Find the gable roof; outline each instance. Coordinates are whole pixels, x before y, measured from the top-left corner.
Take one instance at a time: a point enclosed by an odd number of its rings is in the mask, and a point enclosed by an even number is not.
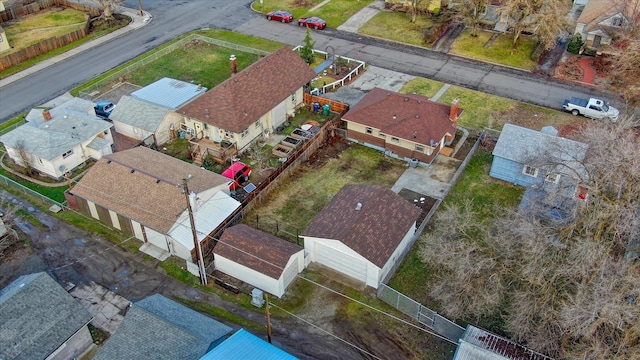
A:
[[[493,151],[492,155],[523,164],[541,157],[547,158],[549,164],[558,164],[562,163],[576,171],[584,171],[581,161],[585,158],[588,147],[586,144],[576,141],[552,135],[542,132],[506,123],[503,128]]]
[[[350,184],[344,186],[302,232],[301,236],[332,239],[340,241],[380,268],[384,266],[411,227],[417,220],[421,210],[389,189],[379,186]],[[361,204],[360,210],[357,210],[357,204]]]
[[[44,359],[58,348],[80,329],[88,324],[92,318],[91,314],[83,307],[54,280],[45,272],[21,276],[0,291],[0,347],[0,358],[5,360],[22,359]]]
[[[117,105],[110,115],[110,119],[150,132],[155,133],[163,120],[168,110],[168,108],[153,104],[143,100],[127,95],[123,95],[119,100]]]
[[[586,4],[576,23],[586,24],[585,31],[592,31],[602,27],[608,27],[599,23],[618,14],[625,15],[620,3],[610,0],[589,0]],[[633,7],[633,2],[629,2],[629,7]],[[633,14],[633,10],[629,10],[628,14]]]
[[[214,343],[227,334],[231,332],[231,328],[219,322],[186,307],[161,295],[157,294],[133,304],[127,313],[120,327],[100,349],[93,359],[134,359],[139,360],[150,359],[198,359],[206,353]]]
[[[290,354],[265,341],[243,329],[239,329],[226,340],[214,348],[199,360],[239,359],[281,360],[295,360],[297,358]]]
[[[145,147],[138,147],[105,156],[98,161],[70,191],[70,193],[95,203],[162,233],[167,233],[179,218],[186,207],[185,196],[178,185],[190,174],[189,190],[198,194],[206,190],[228,183],[229,179],[217,174]]]
[[[249,66],[229,79],[177,110],[178,113],[220,128],[238,133],[242,131],[314,78],[315,73],[298,54],[288,47],[283,47]]]
[[[32,121],[16,128],[0,137],[0,141],[4,143],[6,147],[16,148],[22,142],[25,150],[28,154],[32,154],[45,160],[50,161],[63,154],[78,145],[112,127],[112,124],[108,122],[89,115],[75,112],[56,117],[46,122]]]
[[[164,107],[171,109],[176,109],[195,98],[205,93],[208,88],[178,80],[165,77],[150,84],[132,93],[131,96]]]
[[[293,255],[304,250],[301,246],[252,228],[243,224],[226,228],[221,238],[214,249],[214,254],[218,255],[257,271],[274,279],[279,279],[281,276],[285,267]]]
[[[59,105],[54,105],[49,111],[52,118],[60,117],[61,116],[74,114],[81,115],[90,115],[95,118],[94,102],[73,96],[70,100],[66,101]],[[45,122],[43,114],[45,108],[40,107],[40,108],[31,109],[25,118],[28,122],[36,122],[39,124]]]
[[[432,141],[438,142],[447,134],[454,135],[456,131],[455,123],[449,120],[451,106],[434,102],[423,96],[414,94],[402,94],[378,88],[374,88],[357,104],[344,115],[342,119],[378,129],[388,135],[431,146]],[[459,109],[458,116],[463,112]]]

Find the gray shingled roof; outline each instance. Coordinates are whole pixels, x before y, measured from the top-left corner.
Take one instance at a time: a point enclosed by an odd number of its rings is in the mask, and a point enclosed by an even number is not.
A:
[[[584,159],[588,146],[583,143],[560,137],[551,135],[538,131],[511,124],[505,124],[493,151],[493,155],[503,158],[521,163],[526,163],[527,161],[540,155],[551,155],[555,158],[553,162],[564,161],[579,161]]]
[[[84,114],[75,113],[54,118],[52,120],[40,123],[40,128],[36,122],[29,122],[1,136],[0,141],[9,147],[16,148],[20,140],[24,145],[25,151],[48,161],[52,160],[85,141],[111,128],[112,124],[106,121]]]
[[[42,272],[20,277],[0,291],[0,359],[7,360],[14,360],[23,359],[28,360],[45,358],[59,347],[82,327],[87,325],[92,318],[91,314],[46,273]]]
[[[109,117],[112,121],[118,121],[149,132],[155,133],[163,120],[168,110],[168,108],[153,104],[143,100],[129,96],[123,95],[119,101],[116,107],[112,112]]]
[[[179,359],[183,360],[198,359],[204,355],[215,342],[231,332],[231,328],[223,324],[160,295],[156,294],[132,305],[118,330],[104,345],[95,356],[93,360],[132,359],[138,360],[153,359]]]
[[[227,228],[224,232],[220,240],[214,249],[214,254],[219,255],[275,279],[279,279],[290,258],[295,254],[303,250],[301,246],[287,241],[255,229],[243,224],[240,224]]]
[[[70,115],[74,114],[79,115],[90,115],[95,118],[94,102],[80,98],[74,97],[74,98],[54,107],[49,110],[52,119],[66,115]],[[43,114],[45,108],[34,108],[29,112],[25,118],[29,122],[37,122],[39,126],[45,122]]]
[[[305,236],[338,240],[377,266],[381,268],[385,265],[411,227],[417,220],[421,210],[389,189],[379,186],[350,184],[344,186],[302,232],[301,236]],[[362,206],[356,211],[359,202]]]
[[[178,80],[165,77],[132,93],[132,96],[155,104],[164,107],[171,109],[176,109],[195,98],[206,92],[208,88]]]

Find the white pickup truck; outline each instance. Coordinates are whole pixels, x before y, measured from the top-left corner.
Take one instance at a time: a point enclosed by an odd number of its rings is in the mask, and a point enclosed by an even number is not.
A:
[[[565,100],[563,104],[563,108],[574,115],[582,115],[589,118],[598,119],[608,119],[615,122],[618,119],[619,113],[618,109],[607,105],[605,101],[595,98],[585,99],[573,97],[569,100]]]

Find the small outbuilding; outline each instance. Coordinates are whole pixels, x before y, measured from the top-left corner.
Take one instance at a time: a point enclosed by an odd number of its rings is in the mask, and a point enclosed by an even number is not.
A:
[[[282,297],[287,287],[305,267],[304,254],[304,249],[298,245],[241,224],[226,229],[214,249],[215,261],[215,269],[278,297]]]

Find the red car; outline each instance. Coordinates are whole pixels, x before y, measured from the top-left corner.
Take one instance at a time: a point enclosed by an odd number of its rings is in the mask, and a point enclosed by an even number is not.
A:
[[[221,175],[233,180],[229,185],[229,190],[234,190],[238,187],[243,183],[249,180],[249,177],[251,173],[251,169],[250,166],[241,162],[235,162],[221,174]]]
[[[301,18],[297,21],[299,26],[304,26],[318,30],[319,29],[324,29],[326,26],[326,21],[318,17],[313,17],[305,18]]]
[[[266,18],[269,20],[281,21],[283,23],[288,23],[292,21],[294,16],[290,13],[286,11],[280,10],[275,10],[277,11],[273,11],[266,14]]]

